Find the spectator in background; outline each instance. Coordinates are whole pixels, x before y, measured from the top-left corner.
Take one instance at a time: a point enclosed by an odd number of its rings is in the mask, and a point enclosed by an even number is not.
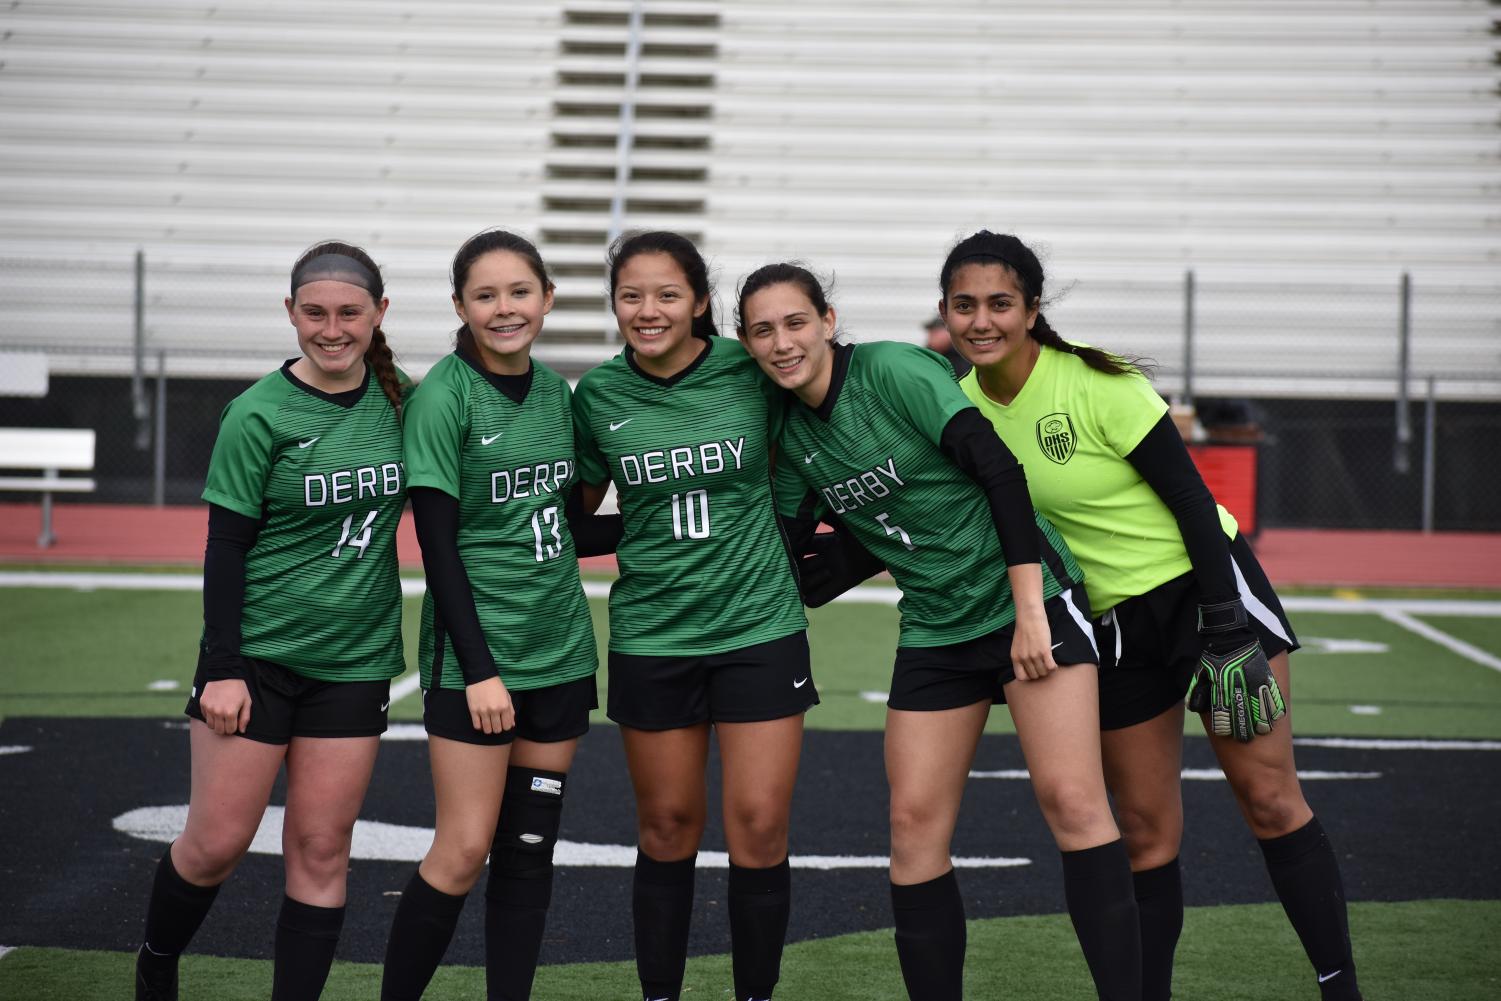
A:
[[[942,317],[935,313],[924,326],[925,338],[924,344],[929,349],[941,355],[948,360],[954,371],[957,378],[961,378],[969,372],[972,366],[954,347],[950,335]]]

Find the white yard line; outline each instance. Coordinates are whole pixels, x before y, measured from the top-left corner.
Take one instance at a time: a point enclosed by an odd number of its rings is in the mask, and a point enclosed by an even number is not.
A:
[[[1298,746],[1303,746],[1363,750],[1398,751],[1418,750],[1431,751],[1501,751],[1501,741],[1489,740],[1443,740],[1388,738],[1329,738],[1295,737],[1293,743]]]
[[[1383,773],[1372,771],[1351,772],[1347,771],[1299,770],[1297,774],[1298,778],[1305,781],[1331,780],[1367,780],[1380,778]],[[991,771],[971,770],[968,777],[976,779],[1029,780],[1031,774],[1025,769],[1004,769]],[[1221,769],[1196,769],[1188,768],[1181,771],[1181,779],[1188,781],[1218,781],[1226,779]]]
[[[408,676],[393,683],[390,689],[390,703],[394,704],[410,695],[420,687],[420,674],[414,671]]]
[[[57,588],[81,590],[117,589],[130,590],[201,590],[201,575],[197,573],[146,573],[51,571],[0,571],[0,588]],[[1408,614],[1477,617],[1501,617],[1501,601],[1476,601],[1445,599],[1354,599],[1315,597],[1288,597],[1282,600],[1286,610],[1343,614],[1381,614],[1389,611]],[[863,584],[835,600],[845,602],[895,606],[901,596],[900,590],[889,584]],[[604,581],[585,581],[583,587],[588,598],[608,597],[610,584]],[[402,578],[403,595],[410,597],[421,595],[425,588],[421,578]]]
[[[1382,618],[1448,649],[1465,658],[1501,673],[1501,659],[1491,654],[1415,618],[1403,611],[1395,609],[1387,609],[1380,613]]]

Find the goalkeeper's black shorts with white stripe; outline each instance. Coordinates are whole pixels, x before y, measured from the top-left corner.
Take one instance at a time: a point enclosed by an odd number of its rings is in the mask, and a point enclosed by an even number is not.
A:
[[[1197,630],[1197,608],[1202,596],[1195,576],[1191,571],[1140,595],[1126,599],[1092,622],[1101,657],[1100,690],[1101,727],[1105,730],[1122,729],[1154,718],[1183,699],[1204,647]],[[1298,649],[1299,645],[1281,603],[1245,538],[1238,533],[1230,544],[1238,593],[1267,658]]]

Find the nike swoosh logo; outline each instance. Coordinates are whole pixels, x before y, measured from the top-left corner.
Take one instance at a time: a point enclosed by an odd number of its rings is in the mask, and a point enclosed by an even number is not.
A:
[[[809,679],[805,676],[803,679],[792,682],[795,689],[799,689],[804,686]]]
[[[612,432],[616,431],[623,427],[627,424],[630,423],[633,418],[629,418],[617,423],[612,421],[609,425],[609,430]]]
[[[322,436],[315,436],[315,437],[305,442],[299,441],[298,446],[301,450],[310,447],[319,440]]]
[[[388,708],[390,703],[388,699],[380,705],[380,711],[385,712]]]
[[[502,436],[503,432],[488,436],[481,436],[481,446],[488,446],[500,437]]]
[[[805,464],[810,464],[819,453],[820,452],[815,452],[805,456],[804,460]]]
[[[1058,643],[1052,644],[1051,649],[1055,650],[1066,641],[1059,641]]]
[[[1342,973],[1342,968],[1326,975],[1319,975],[1317,979],[1320,984],[1332,979]]]

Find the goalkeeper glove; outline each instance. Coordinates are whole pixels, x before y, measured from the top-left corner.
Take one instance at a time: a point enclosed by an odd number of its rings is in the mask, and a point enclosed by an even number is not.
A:
[[[1206,645],[1186,696],[1187,706],[1191,711],[1210,714],[1213,733],[1223,737],[1232,737],[1243,743],[1270,732],[1275,721],[1285,714],[1285,703],[1279,686],[1254,631],[1250,628],[1244,606],[1238,599],[1226,602],[1200,605],[1198,609],[1198,630]]]

